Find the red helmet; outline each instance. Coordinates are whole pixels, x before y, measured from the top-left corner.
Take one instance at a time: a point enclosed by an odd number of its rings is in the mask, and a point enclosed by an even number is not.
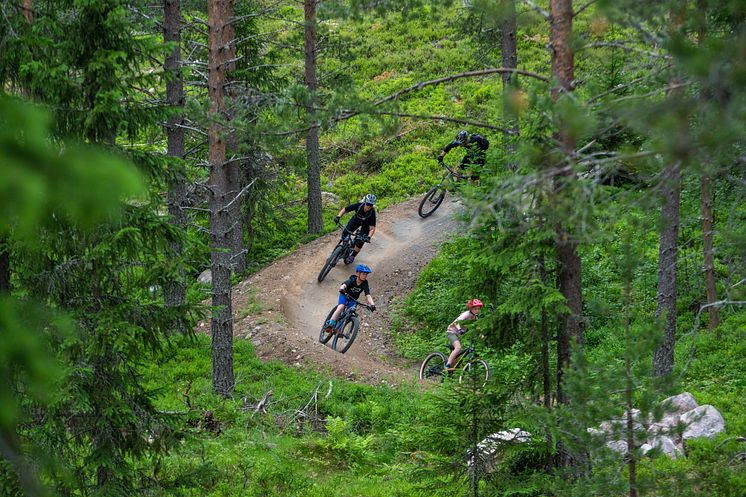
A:
[[[476,299],[472,299],[467,302],[467,307],[470,311],[473,307],[479,307],[479,308],[483,307],[483,303],[478,299],[474,298]]]

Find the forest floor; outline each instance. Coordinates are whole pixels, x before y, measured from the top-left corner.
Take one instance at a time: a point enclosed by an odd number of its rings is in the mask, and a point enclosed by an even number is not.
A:
[[[375,384],[386,382],[393,385],[415,380],[417,365],[396,355],[388,333],[397,304],[412,288],[421,269],[436,255],[439,244],[458,229],[459,223],[454,216],[457,205],[453,196],[448,196],[439,210],[425,220],[417,215],[418,198],[391,206],[378,213],[377,229],[371,243],[365,245],[355,262],[365,263],[374,269],[368,280],[377,309],[373,314],[363,309],[359,311],[361,327],[357,338],[345,355],[338,353],[318,341],[320,328],[330,309],[338,300],[338,286],[354,272],[354,268],[340,262],[330,272],[322,283],[317,283],[317,276],[324,262],[338,240],[340,231],[335,231],[301,247],[236,285],[233,290],[234,334],[236,338],[251,340],[259,357],[266,360],[275,359],[292,366],[326,371],[335,376]],[[200,322],[198,328],[209,332],[209,322]]]

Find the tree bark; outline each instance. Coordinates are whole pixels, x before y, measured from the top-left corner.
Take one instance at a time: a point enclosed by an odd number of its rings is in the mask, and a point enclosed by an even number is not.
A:
[[[653,373],[657,376],[667,374],[673,371],[677,316],[676,304],[677,292],[677,273],[678,235],[680,220],[680,164],[677,162],[665,168],[662,178],[662,193],[663,199],[662,218],[665,225],[660,234],[659,241],[659,254],[656,319],[665,316],[663,341],[653,353]]]
[[[305,38],[304,48],[305,66],[305,81],[309,94],[307,110],[310,123],[310,127],[306,133],[307,173],[308,207],[308,233],[319,233],[323,230],[320,172],[319,129],[316,113],[317,91],[317,84],[316,45],[317,41],[316,30],[316,7],[319,0],[304,0]]]
[[[582,285],[581,262],[577,252],[577,243],[561,223],[557,223],[555,227],[556,239],[556,251],[559,265],[558,269],[559,289],[565,298],[569,310],[558,337],[558,383],[561,383],[562,372],[570,362],[570,345],[572,340],[582,345],[584,337],[582,314]],[[574,56],[571,45],[573,11],[571,0],[552,0],[550,4],[551,18],[551,65],[552,77],[558,84],[551,89],[553,101],[559,99],[562,93],[572,91],[572,84],[574,76]],[[555,137],[560,145],[564,157],[569,157],[575,146],[574,141],[563,123],[559,122]],[[574,181],[574,176],[571,172],[555,180],[555,194],[563,183]],[[567,401],[564,391],[558,384],[558,402],[563,403]]]
[[[243,222],[242,210],[246,196],[243,192],[244,176],[241,170],[245,162],[241,160],[230,160],[227,166],[228,179],[229,183],[228,190],[230,207],[229,212],[229,221],[233,227],[230,234],[231,258],[230,262],[231,270],[237,274],[245,273],[247,266],[246,248],[244,243]],[[228,61],[225,66],[226,80],[226,89],[225,94],[230,101],[225,111],[225,119],[227,128],[231,128],[236,112],[238,94],[236,85],[232,83],[236,80],[231,74],[235,70],[236,62],[235,28],[233,24],[234,12],[232,6],[226,20],[224,39],[231,41],[225,48],[225,60]],[[240,154],[238,144],[238,135],[232,130],[226,133],[227,139],[227,154],[232,159]]]
[[[212,379],[215,392],[225,397],[229,396],[233,390],[234,380],[232,341],[232,310],[230,277],[231,267],[231,226],[228,204],[232,199],[229,193],[229,174],[226,162],[226,144],[224,140],[224,129],[220,123],[224,119],[225,103],[225,71],[227,56],[226,45],[234,40],[226,39],[226,25],[233,17],[233,0],[208,0],[208,91],[210,99],[208,139],[210,171],[209,183],[211,190],[210,209],[211,259],[212,283],[212,316],[211,323],[212,345]]]
[[[503,67],[512,69],[517,68],[517,34],[515,4],[515,0],[505,0],[505,17],[502,24],[501,50],[502,62]],[[514,110],[514,106],[508,102],[517,88],[517,77],[514,73],[506,72],[501,74],[503,85],[503,90],[504,108],[509,110],[507,117],[509,121],[508,129],[512,134],[505,136],[505,150],[508,155],[515,153],[518,134],[519,134],[518,115]],[[505,164],[510,171],[516,171],[517,165],[514,161],[510,161]]]
[[[713,197],[710,185],[710,179],[707,174],[703,174],[701,178],[701,211],[703,223],[703,245],[704,267],[706,294],[706,303],[711,304],[717,301],[717,296],[715,282],[715,275],[713,245],[714,230]],[[708,330],[714,330],[719,324],[718,309],[714,305],[708,308]]]
[[[167,200],[169,216],[172,224],[186,230],[188,220],[185,208],[187,203],[187,189],[186,180],[180,162],[185,156],[184,129],[180,125],[183,121],[182,113],[169,117],[166,125],[167,147],[167,155],[177,160],[170,163],[169,172]],[[163,25],[164,39],[167,43],[174,43],[173,50],[165,57],[164,70],[169,76],[166,85],[166,104],[170,109],[178,108],[183,111],[184,99],[183,80],[180,69],[181,64],[180,37],[181,26],[180,7],[180,0],[164,0],[164,21]],[[166,306],[172,307],[184,305],[186,300],[186,276],[183,270],[179,272],[175,279],[164,286],[164,301]],[[183,253],[183,248],[180,243],[173,242],[170,249],[180,258]],[[176,323],[177,331],[185,331],[182,323]]]
[[[717,301],[717,296],[715,282],[713,243],[714,231],[713,196],[710,184],[710,177],[705,171],[700,178],[700,199],[703,228],[703,256],[706,296],[706,303],[711,304]],[[707,6],[705,0],[697,0],[696,4],[700,14],[698,18],[699,24],[697,32],[698,42],[701,45],[705,38],[707,30]],[[719,323],[718,308],[712,305],[708,310],[708,330],[713,331]],[[713,99],[710,91],[704,91],[703,94],[708,101]]]
[[[581,260],[577,252],[577,241],[573,239],[568,227],[558,220],[555,224],[555,244],[558,266],[558,284],[560,292],[565,297],[568,311],[558,332],[557,345],[558,353],[557,380],[557,399],[559,403],[569,403],[568,398],[562,384],[564,371],[570,364],[572,342],[582,346],[584,339]],[[550,0],[550,19],[551,72],[556,84],[551,91],[552,100],[557,101],[563,93],[571,92],[574,78],[574,56],[571,43],[573,12],[571,0]],[[559,120],[555,140],[560,144],[562,161],[568,160],[575,146],[574,139],[567,128],[565,123]],[[579,468],[578,473],[583,473],[584,455],[571,453],[561,442],[558,446],[558,465],[563,467],[574,466]],[[574,173],[570,172],[554,178],[554,196],[561,195],[568,190],[567,185],[575,181]]]

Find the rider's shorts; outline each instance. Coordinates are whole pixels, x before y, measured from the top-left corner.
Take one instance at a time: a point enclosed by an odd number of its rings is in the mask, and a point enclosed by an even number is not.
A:
[[[355,301],[346,296],[347,295],[340,294],[339,297],[338,301],[338,305],[343,304],[352,308],[354,308],[356,305]]]
[[[461,335],[456,333],[451,332],[447,332],[447,337],[451,345],[454,346],[455,341],[460,341],[460,339]]]

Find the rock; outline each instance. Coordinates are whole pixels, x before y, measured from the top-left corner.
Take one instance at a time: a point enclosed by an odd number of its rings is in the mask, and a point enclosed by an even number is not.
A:
[[[699,406],[692,394],[688,392],[684,392],[675,396],[670,397],[661,402],[667,413],[676,413],[680,415],[686,412],[693,410]]]
[[[623,455],[627,455],[629,451],[627,442],[623,440],[617,440],[615,441],[610,441],[606,443],[606,446],[613,451],[619,453]]]
[[[197,277],[198,282],[205,284],[209,284],[208,285],[212,283],[212,280],[211,269],[207,269],[200,273],[201,274]]]
[[[525,443],[531,441],[531,434],[519,428],[514,428],[498,432],[488,436],[477,445],[477,457],[475,458],[471,452],[468,452],[467,466],[471,469],[477,461],[482,471],[489,473],[494,470],[498,462],[499,448],[505,444],[514,443]]]
[[[665,436],[661,436],[651,440],[649,445],[653,448],[660,450],[662,454],[664,454],[670,458],[675,459],[680,456],[684,455],[683,451],[678,447],[670,437]]]
[[[322,205],[325,206],[329,204],[335,205],[339,205],[340,200],[338,196],[330,192],[326,192],[322,191],[321,193],[322,201]]]
[[[682,437],[684,441],[691,439],[704,437],[711,438],[725,430],[724,421],[721,414],[712,405],[703,405],[685,413],[681,417],[681,421],[686,427]]]

